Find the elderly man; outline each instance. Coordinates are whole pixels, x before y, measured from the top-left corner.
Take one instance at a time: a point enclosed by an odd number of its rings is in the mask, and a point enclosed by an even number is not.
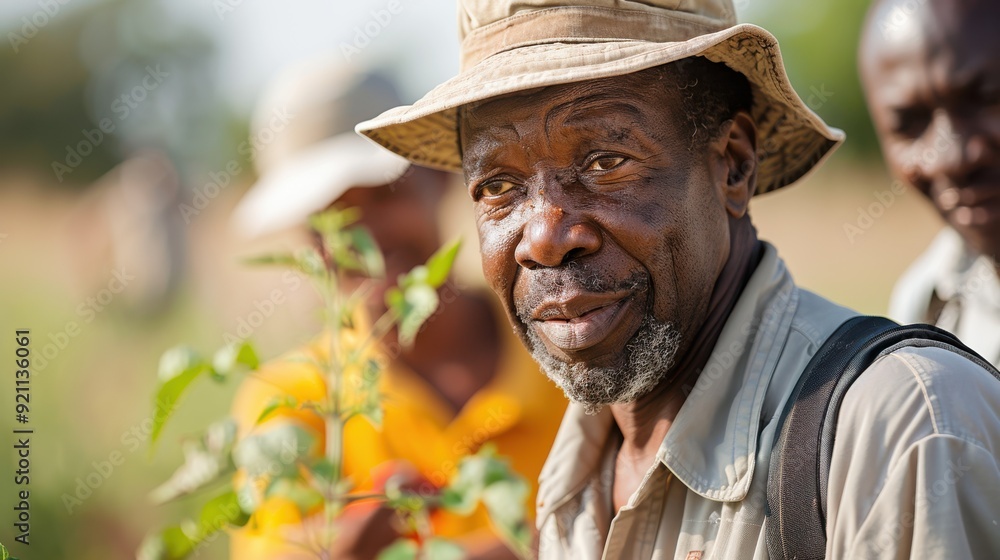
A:
[[[1000,155],[1000,33],[1000,4],[986,0],[959,0],[948,2],[905,2],[901,0],[881,0],[873,6],[865,27],[860,58],[861,72],[873,118],[890,169],[929,199],[948,226],[899,282],[894,293],[889,313],[899,320],[931,322],[952,331],[994,364],[1000,364]]]
[[[751,196],[787,186],[815,167],[843,138],[805,107],[786,80],[775,38],[755,25],[736,25],[733,5],[727,0],[674,1],[542,0],[534,2],[460,0],[462,72],[411,106],[396,108],[358,126],[359,132],[416,163],[464,172],[476,212],[484,271],[516,331],[546,371],[572,401],[541,476],[537,517],[542,558],[717,559],[770,557],[764,497],[779,414],[809,360],[834,330],[854,313],[796,287],[773,246],[758,240],[747,210]],[[936,348],[904,347],[885,355],[862,373],[842,401],[825,496],[825,554],[831,558],[1000,556],[1000,475],[995,458],[1000,450],[1000,383],[990,372],[955,353]]]

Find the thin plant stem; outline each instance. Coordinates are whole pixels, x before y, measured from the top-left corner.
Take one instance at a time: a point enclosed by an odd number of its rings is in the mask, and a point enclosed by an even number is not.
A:
[[[326,551],[332,550],[333,534],[332,526],[335,517],[339,512],[343,504],[340,494],[339,482],[342,476],[343,448],[343,429],[341,396],[343,367],[340,349],[343,308],[339,292],[338,271],[333,267],[327,267],[324,298],[326,305],[326,318],[329,341],[329,354],[327,362],[327,404],[324,415],[326,455],[332,466],[334,486],[330,495],[324,497],[324,513],[326,533]]]

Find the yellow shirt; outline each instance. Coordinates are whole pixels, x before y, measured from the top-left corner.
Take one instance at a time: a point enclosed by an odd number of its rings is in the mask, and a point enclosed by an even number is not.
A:
[[[531,485],[531,496],[526,508],[531,515],[540,472],[566,407],[566,398],[544,375],[505,322],[502,326],[500,360],[496,376],[453,416],[451,407],[427,382],[401,364],[391,364],[384,369],[380,381],[384,412],[381,431],[360,416],[350,419],[344,430],[344,473],[353,480],[357,492],[372,488],[372,470],[389,460],[403,460],[412,464],[427,479],[440,487],[451,478],[461,457],[476,452],[485,442],[493,442],[498,450]],[[277,396],[290,395],[301,401],[322,399],[327,387],[319,369],[302,360],[302,350],[264,365],[243,383],[234,402],[233,413],[239,424],[241,438],[247,435],[263,409]],[[281,534],[283,527],[302,522],[295,505],[283,500],[270,499],[260,508],[249,525],[231,535],[231,557],[246,560],[271,558],[289,548]],[[435,535],[471,540],[492,534],[484,511],[479,511],[467,519],[439,511],[433,517]],[[256,429],[278,422],[294,422],[313,433],[319,443],[317,452],[322,453],[325,429],[321,418],[312,412],[281,409]],[[326,355],[317,342],[304,349],[307,356]]]

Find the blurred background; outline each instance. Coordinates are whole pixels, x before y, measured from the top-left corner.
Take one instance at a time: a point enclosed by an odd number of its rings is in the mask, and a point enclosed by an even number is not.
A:
[[[177,519],[185,504],[151,508],[145,496],[181,462],[178,443],[185,434],[226,413],[217,404],[227,401],[235,388],[204,383],[182,406],[155,455],[148,452],[149,419],[158,358],[164,350],[183,341],[207,353],[222,345],[225,335],[249,331],[266,358],[311,338],[319,325],[310,288],[283,287],[281,272],[246,268],[239,260],[267,248],[295,246],[304,241],[291,236],[252,245],[235,237],[227,222],[232,206],[255,178],[250,158],[260,138],[248,137],[251,108],[267,81],[291,63],[322,53],[338,53],[354,62],[395,73],[410,101],[458,71],[455,6],[450,0],[400,0],[402,9],[385,24],[371,13],[385,8],[386,0],[261,2],[228,0],[4,0],[0,10],[0,356],[14,356],[14,330],[30,328],[35,369],[32,380],[31,546],[15,544],[9,505],[15,494],[12,476],[0,477],[0,540],[23,559],[130,559],[146,531]],[[867,0],[736,0],[740,20],[761,25],[777,35],[793,83],[802,98],[828,122],[847,131],[849,142],[820,170],[792,188],[754,200],[751,210],[762,236],[777,245],[800,285],[864,312],[884,314],[893,281],[941,227],[931,209],[915,193],[900,189],[885,172],[855,74],[856,45]],[[458,188],[442,217],[448,229],[465,233],[467,241],[459,266],[464,281],[475,284],[480,273],[471,211]],[[16,463],[12,436],[5,431],[0,459],[7,474]],[[0,400],[13,403],[12,367],[6,358]],[[226,558],[226,538],[201,550],[201,558]],[[283,304],[265,304],[275,287],[285,291]]]

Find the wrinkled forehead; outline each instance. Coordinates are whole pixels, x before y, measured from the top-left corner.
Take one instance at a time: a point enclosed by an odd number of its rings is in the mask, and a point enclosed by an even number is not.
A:
[[[655,100],[660,102],[663,93],[669,89],[663,85],[674,83],[667,66],[661,66],[621,76],[568,83],[522,91],[466,105],[460,109],[461,120],[476,123],[479,119],[508,115],[513,110],[533,109],[549,112],[568,112],[592,102],[613,96],[620,99],[639,102]]]
[[[459,111],[460,142],[463,150],[463,161],[474,144],[518,140],[524,124],[544,122],[546,131],[552,133],[568,128],[578,129],[616,127],[625,129],[640,126],[678,112],[680,100],[676,80],[665,67],[658,67],[622,76],[563,84],[529,90],[493,98],[463,106]]]

